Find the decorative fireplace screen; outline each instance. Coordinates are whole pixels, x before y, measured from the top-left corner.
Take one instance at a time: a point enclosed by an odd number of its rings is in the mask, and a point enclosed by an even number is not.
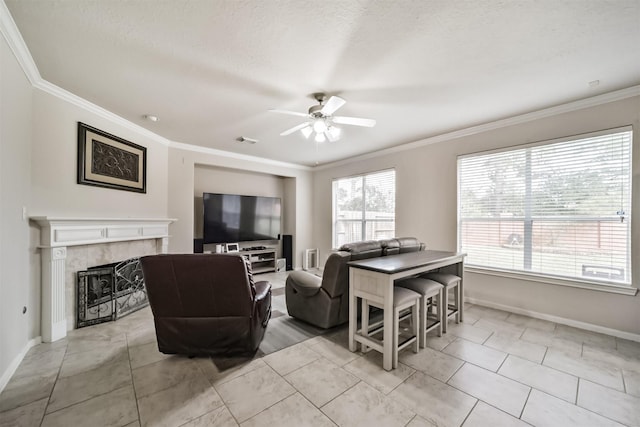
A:
[[[78,301],[77,318],[77,328],[115,320],[138,310],[148,305],[148,301],[139,258],[133,258],[121,262],[93,267],[77,273],[77,297]]]

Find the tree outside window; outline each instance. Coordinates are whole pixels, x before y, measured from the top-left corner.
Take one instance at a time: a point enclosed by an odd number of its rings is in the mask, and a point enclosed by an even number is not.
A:
[[[368,174],[333,180],[333,246],[337,248],[346,243],[365,240],[376,240],[395,237],[395,170],[388,170]]]

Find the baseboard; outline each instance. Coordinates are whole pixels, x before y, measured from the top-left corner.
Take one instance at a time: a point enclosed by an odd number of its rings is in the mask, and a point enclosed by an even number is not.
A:
[[[524,315],[534,318],[545,320],[594,332],[605,334],[633,341],[640,342],[640,334],[636,334],[580,321],[547,314],[501,304],[469,297],[465,297],[465,301],[470,303],[501,310],[517,314]]]
[[[29,340],[21,352],[16,356],[3,374],[0,378],[0,393],[2,392],[8,383],[29,350],[31,348],[36,345],[41,343],[42,341],[40,336],[36,337],[36,338]]]

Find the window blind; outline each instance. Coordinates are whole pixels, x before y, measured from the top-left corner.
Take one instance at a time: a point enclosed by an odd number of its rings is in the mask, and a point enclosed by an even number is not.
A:
[[[386,170],[367,174],[337,179],[333,180],[333,247],[337,248],[346,243],[365,240],[390,238],[395,237],[395,170]]]
[[[560,142],[547,142],[500,152],[477,154],[458,158],[458,207],[459,249],[468,254],[467,265],[592,281],[630,284],[631,152],[632,131],[627,128],[598,134],[583,136]]]

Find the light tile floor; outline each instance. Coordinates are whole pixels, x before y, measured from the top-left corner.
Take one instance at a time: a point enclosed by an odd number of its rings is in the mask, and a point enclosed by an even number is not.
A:
[[[345,326],[308,340],[301,331],[301,342],[278,351],[261,351],[254,359],[218,359],[166,356],[157,351],[151,313],[148,307],[116,322],[72,331],[64,341],[32,347],[0,396],[0,426],[297,426],[564,426],[640,426],[640,344],[481,306],[467,305],[465,324],[452,324],[444,337],[430,336],[427,348],[414,355],[409,348],[401,353],[398,369],[388,372],[381,369],[381,356],[374,351],[366,354],[348,352]],[[284,286],[285,273],[255,276],[272,282],[275,290]],[[284,297],[280,291],[272,303],[275,311],[286,312]]]

